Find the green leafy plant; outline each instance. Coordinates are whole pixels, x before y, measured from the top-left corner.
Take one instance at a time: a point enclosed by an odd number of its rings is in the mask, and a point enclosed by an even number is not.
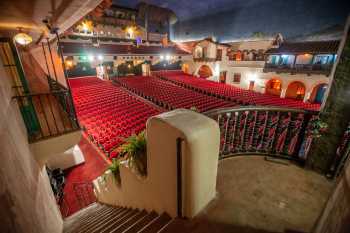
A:
[[[107,168],[103,175],[103,180],[106,181],[107,175],[107,171],[110,171],[113,175],[113,176],[118,185],[119,184],[121,183],[120,170],[120,161],[118,159],[114,158],[113,160],[112,158],[112,162]]]
[[[146,176],[147,174],[147,160],[146,147],[146,143],[145,132],[143,131],[137,135],[136,134],[131,136],[127,139],[125,144],[123,144],[120,148],[121,155],[128,159],[128,164],[131,168],[136,170],[141,176]]]
[[[310,136],[314,138],[318,138],[322,136],[327,130],[328,128],[328,124],[324,122],[318,117],[316,117],[310,121]]]
[[[199,111],[196,106],[193,106],[189,109],[195,112],[199,112]]]

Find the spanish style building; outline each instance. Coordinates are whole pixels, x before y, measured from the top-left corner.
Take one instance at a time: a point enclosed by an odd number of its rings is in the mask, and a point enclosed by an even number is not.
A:
[[[228,84],[245,89],[278,96],[285,98],[301,99],[305,102],[318,103],[322,103],[323,97],[329,83],[329,76],[333,66],[337,58],[336,54],[339,45],[339,41],[316,41],[294,42],[283,41],[282,35],[278,35],[274,38],[253,40],[249,41],[241,41],[229,43],[218,43],[209,38],[201,41],[184,43],[192,50],[193,58],[193,62],[185,62],[183,66],[183,71],[189,73],[211,80]]]

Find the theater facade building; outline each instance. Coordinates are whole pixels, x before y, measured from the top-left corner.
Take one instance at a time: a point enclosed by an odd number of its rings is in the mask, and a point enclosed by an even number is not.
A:
[[[184,72],[190,73],[203,78],[228,84],[245,89],[278,96],[285,98],[301,99],[305,102],[318,103],[322,103],[323,97],[329,83],[329,76],[336,59],[336,55],[340,41],[312,41],[294,42],[284,41],[280,34],[273,38],[234,42],[225,44],[216,42],[210,38],[195,42],[185,42],[186,46],[192,49],[193,61],[189,62],[184,62],[183,68]]]

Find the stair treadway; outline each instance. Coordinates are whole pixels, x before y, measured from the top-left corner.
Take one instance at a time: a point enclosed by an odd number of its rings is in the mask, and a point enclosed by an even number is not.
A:
[[[80,211],[72,216],[65,219],[64,228],[64,233],[162,233],[185,232],[185,229],[181,229],[182,224],[180,219],[172,219],[168,214],[164,213],[160,215],[154,212],[149,212],[119,207],[114,207],[97,203],[95,203]]]

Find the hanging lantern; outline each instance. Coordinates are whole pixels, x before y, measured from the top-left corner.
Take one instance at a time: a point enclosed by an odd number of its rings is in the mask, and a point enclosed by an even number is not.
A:
[[[18,44],[26,46],[27,45],[31,43],[32,41],[32,37],[25,33],[21,32],[17,34],[14,37],[14,39]]]

